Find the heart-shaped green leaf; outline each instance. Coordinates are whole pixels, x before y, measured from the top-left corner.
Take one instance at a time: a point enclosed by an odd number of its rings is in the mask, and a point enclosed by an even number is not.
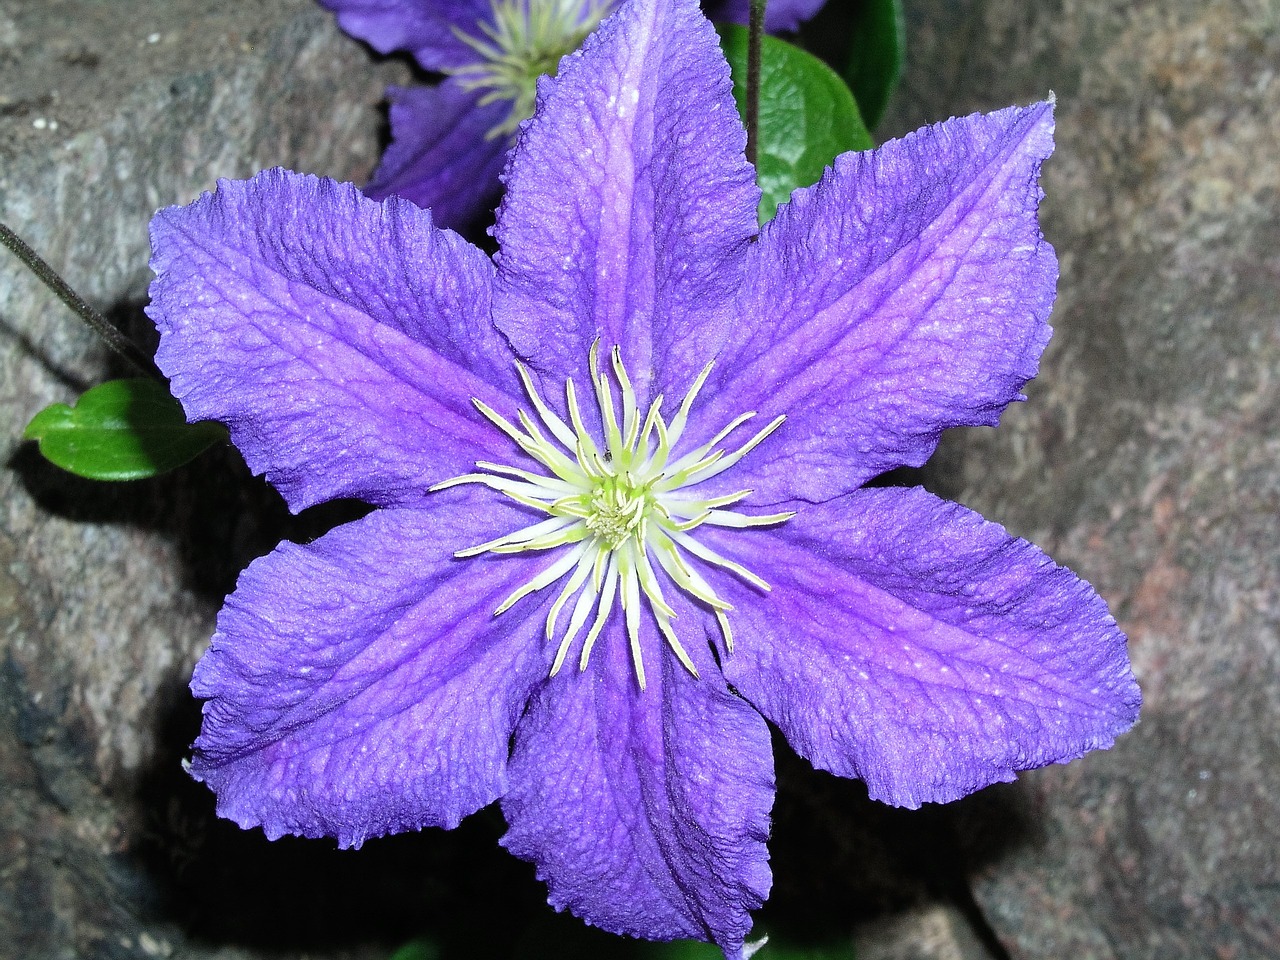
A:
[[[762,42],[757,175],[763,194],[758,212],[762,223],[773,217],[778,204],[786,201],[794,189],[816,183],[825,167],[840,153],[871,148],[874,144],[852,94],[841,78],[817,57],[774,37],[764,36]],[[733,74],[735,98],[740,112],[745,115],[746,64],[748,39],[747,29],[733,25],[720,26],[721,42]]]
[[[142,378],[108,381],[85,392],[73,406],[54,404],[39,412],[28,425],[23,438],[37,441],[42,455],[61,468],[84,478],[111,481],[142,479],[163,473],[187,463],[214,443],[227,439],[226,430],[219,424],[206,421],[188,424],[179,404],[159,382]]]
[[[904,18],[901,0],[859,0],[852,8],[852,32],[849,62],[844,74],[860,108],[868,128],[875,129],[883,115],[889,99],[899,80],[905,52]]]

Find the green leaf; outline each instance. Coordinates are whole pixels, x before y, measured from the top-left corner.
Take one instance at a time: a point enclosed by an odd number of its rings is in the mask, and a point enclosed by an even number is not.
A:
[[[425,939],[420,938],[409,942],[403,945],[392,954],[389,960],[437,960],[439,952],[435,944]]]
[[[762,37],[761,83],[757,175],[763,194],[758,212],[761,223],[773,218],[777,205],[787,200],[794,189],[816,183],[825,167],[841,152],[869,149],[874,145],[853,96],[842,79],[821,60],[794,46],[771,36]],[[745,115],[747,29],[734,25],[720,26],[721,42],[733,74],[735,96],[740,114]]]
[[[769,940],[755,955],[755,960],[854,960],[852,945],[848,943],[800,947],[792,945],[771,936]],[[641,954],[643,960],[722,960],[723,952],[710,944],[687,940],[661,944],[650,944]],[[754,932],[751,939],[755,940],[758,934]]]
[[[41,454],[56,465],[76,475],[90,479],[115,481],[147,478],[172,470],[186,463],[213,444],[228,438],[222,425],[207,421],[188,424],[178,403],[160,382],[142,379],[112,380],[94,387],[81,396],[74,407],[55,403],[38,413],[27,426],[23,438],[38,441]]]
[[[667,943],[647,945],[647,949],[642,950],[642,960],[723,960],[724,953],[713,945],[696,941],[683,940]]]
[[[882,118],[889,99],[899,80],[905,54],[905,26],[901,0],[859,0],[852,8],[852,43],[849,62],[844,75],[862,111],[862,115],[869,129],[875,129]]]

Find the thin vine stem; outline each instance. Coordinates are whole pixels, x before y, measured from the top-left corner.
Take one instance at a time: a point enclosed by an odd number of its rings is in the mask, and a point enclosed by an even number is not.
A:
[[[754,166],[758,163],[758,134],[762,52],[761,48],[767,0],[750,0],[748,30],[746,101],[746,112],[745,123],[747,130],[746,158]]]
[[[18,257],[45,285],[104,341],[106,345],[124,359],[139,372],[149,377],[162,380],[154,366],[137,346],[125,336],[100,313],[91,306],[44,260],[6,225],[0,221],[0,241]]]

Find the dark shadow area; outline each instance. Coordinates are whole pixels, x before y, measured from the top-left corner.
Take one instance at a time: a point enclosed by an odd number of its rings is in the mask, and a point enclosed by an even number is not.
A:
[[[506,827],[496,805],[469,818],[454,832],[435,829],[367,841],[359,850],[338,850],[332,840],[281,839],[269,842],[260,830],[245,830],[215,816],[213,793],[186,775],[180,763],[199,727],[199,704],[179,689],[161,727],[166,738],[136,797],[148,825],[139,844],[126,858],[125,868],[147,892],[148,919],[175,925],[192,941],[210,946],[231,946],[290,957],[313,951],[329,955],[340,950],[381,945],[389,956],[396,947],[416,937],[430,941],[440,960],[630,958],[634,944],[586,926],[547,907],[545,886],[535,880],[533,867],[507,854],[496,843]]]
[[[957,500],[962,492],[962,463],[963,451],[960,445],[945,443],[940,444],[928,461],[921,467],[901,467],[882,473],[866,483],[865,487],[910,487],[921,486],[931,493],[944,499]]]
[[[107,482],[82,479],[55,466],[43,458],[32,441],[19,446],[5,465],[17,474],[29,495],[47,512],[78,522],[134,526],[161,534],[178,545],[185,569],[184,585],[200,596],[218,601],[233,588],[239,572],[249,561],[270,551],[281,539],[309,542],[335,526],[367,514],[369,506],[353,501],[333,501],[292,516],[279,495],[262,478],[253,476],[229,441],[217,443],[190,463],[162,476],[139,481]],[[139,303],[127,303],[106,312],[110,320],[149,354],[155,351],[155,329]],[[132,367],[112,355],[102,380],[137,376]]]
[[[916,811],[897,808],[869,799],[865,784],[817,771],[799,757],[775,733],[775,751],[779,788],[770,847],[776,886],[760,915],[760,924],[789,943],[820,945],[847,937],[851,926],[924,903],[942,901],[952,904],[966,916],[982,940],[995,940],[971,895],[968,878],[1022,844],[1037,842],[1037,830],[1024,793],[1017,785],[997,785],[950,805],[929,804]]]
[[[479,818],[441,845],[431,832],[371,841],[358,851],[339,851],[332,841],[289,838],[270,843],[259,830],[247,831],[215,816],[213,793],[186,775],[180,763],[199,728],[199,704],[181,690],[162,725],[166,737],[149,772],[142,781],[138,798],[150,826],[133,855],[148,877],[157,916],[178,925],[191,940],[293,954],[385,939],[389,946],[414,934],[426,908],[438,900],[436,884],[450,897],[487,870],[475,860],[494,828]],[[456,852],[446,848],[473,839],[469,870],[457,871]]]
[[[142,298],[135,300],[125,300],[104,311],[105,318],[136,346],[144,357],[152,358],[159,343],[159,335],[154,324],[145,314],[145,308],[149,300]],[[114,353],[108,353],[108,369],[106,378],[139,376],[139,372],[122,358]],[[153,375],[160,376],[159,370],[151,362],[148,369]]]
[[[185,567],[184,585],[199,596],[218,601],[233,588],[238,573],[249,561],[270,551],[283,538],[307,543],[338,524],[367,514],[369,507],[354,501],[334,501],[292,516],[277,493],[263,479],[253,477],[230,444],[219,444],[180,469],[153,479],[115,483],[87,480],[68,473],[45,460],[31,442],[16,449],[5,466],[17,473],[30,496],[47,512],[77,522],[134,526],[161,534],[177,544]]]
[[[496,805],[468,819],[456,831],[431,830],[368,841],[360,850],[340,851],[331,840],[266,839],[260,830],[246,831],[214,815],[214,795],[184,774],[180,762],[199,727],[199,705],[179,689],[160,725],[166,738],[136,797],[147,826],[137,847],[124,858],[123,872],[132,874],[151,920],[178,927],[190,941],[284,956],[376,946],[390,953],[400,944],[419,938],[431,945],[438,960],[641,960],[652,955],[650,946],[602,933],[550,909],[532,868],[497,846],[505,827]],[[775,881],[772,895],[757,917],[757,931],[768,931],[775,942],[801,949],[847,943],[855,924],[938,899],[959,907],[998,959],[1006,956],[969,895],[967,877],[1036,835],[1022,793],[1015,787],[997,787],[955,804],[908,812],[871,801],[863,784],[816,772],[775,736],[779,787],[770,846]]]
[[[0,338],[14,342],[16,354],[31,359],[70,391],[78,393],[82,392],[92,385],[84,382],[79,376],[64,369],[44,352],[26,332],[14,326],[4,315],[0,313]]]

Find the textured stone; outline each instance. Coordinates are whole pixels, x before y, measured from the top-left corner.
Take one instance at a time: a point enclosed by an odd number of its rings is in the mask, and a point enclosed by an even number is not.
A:
[[[40,283],[0,249],[0,548],[0,935],[10,955],[31,958],[202,955],[165,916],[163,874],[144,869],[138,857],[158,835],[174,836],[173,810],[152,808],[140,792],[161,764],[180,777],[173,737],[189,737],[191,722],[169,723],[196,655],[207,640],[217,599],[232,585],[235,566],[270,545],[262,525],[280,525],[280,510],[225,452],[163,482],[113,486],[76,481],[43,464],[18,438],[32,414],[121,368]],[[136,323],[149,279],[146,225],[156,206],[188,201],[221,176],[242,176],[274,163],[359,180],[376,160],[382,87],[408,74],[403,64],[374,65],[310,0],[133,0],[0,0],[0,217],[52,263],[84,296],[125,325]]]
[[[1028,403],[1007,413],[1000,430],[959,432],[945,441],[933,479],[950,493],[1039,543],[1098,585],[1128,632],[1146,704],[1142,723],[1110,752],[1025,776],[1019,789],[1036,829],[976,876],[975,895],[1014,958],[1259,958],[1280,956],[1280,579],[1280,298],[1280,7],[1271,1],[1129,3],[1122,0],[1074,0],[1029,4],[1015,0],[909,0],[911,64],[893,123],[900,130],[943,116],[1058,94],[1058,151],[1046,168],[1045,232],[1058,249],[1063,266],[1054,339]]]
[[[933,904],[904,914],[882,918],[859,927],[853,943],[853,955],[862,960],[986,960],[990,955],[975,935],[968,921],[956,909],[939,904]]]

